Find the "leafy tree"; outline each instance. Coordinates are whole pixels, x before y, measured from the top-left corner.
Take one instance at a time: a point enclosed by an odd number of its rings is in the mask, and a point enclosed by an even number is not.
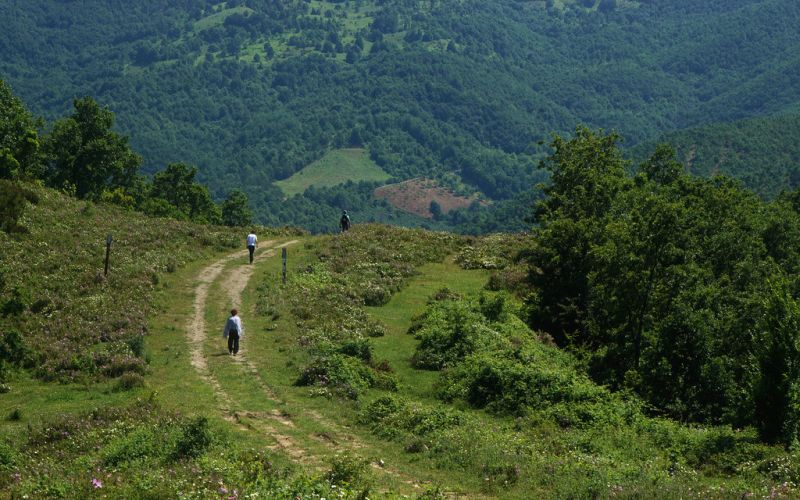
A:
[[[530,326],[549,331],[560,344],[580,355],[596,381],[613,387],[633,389],[658,409],[680,419],[759,426],[765,439],[790,442],[796,434],[795,393],[799,394],[793,340],[798,333],[791,294],[776,296],[769,283],[789,283],[782,290],[795,289],[800,243],[800,220],[791,208],[791,196],[769,205],[727,178],[699,179],[686,176],[671,149],[661,146],[633,177],[626,177],[613,134],[604,137],[580,128],[572,140],[554,140],[554,154],[544,162],[552,173],[552,183],[544,190],[547,197],[537,205],[535,217],[540,222],[526,256],[530,265],[530,282],[535,291],[528,303]],[[751,332],[762,332],[760,339]]]
[[[164,200],[177,209],[183,217],[196,222],[207,223],[221,223],[221,214],[220,210],[211,197],[207,187],[195,182],[197,168],[180,163],[173,163],[168,165],[166,169],[154,175],[150,197]]]
[[[757,354],[760,371],[760,377],[755,388],[756,420],[762,439],[771,442],[797,443],[800,436],[800,305],[792,295],[790,283],[784,280],[772,284],[771,290],[764,300],[764,314],[760,323]]]
[[[252,221],[252,211],[250,208],[247,196],[241,190],[233,190],[223,202],[221,207],[222,219],[223,224],[229,226],[244,226],[249,225]]]
[[[528,257],[535,267],[531,274],[532,285],[546,292],[536,297],[530,311],[530,320],[533,328],[548,331],[561,346],[573,341],[582,344],[589,341],[584,316],[588,310],[589,290],[588,277],[592,267],[592,246],[601,242],[603,235],[602,218],[609,209],[615,196],[626,184],[625,164],[617,147],[619,136],[596,134],[584,127],[579,127],[571,140],[555,137],[551,145],[555,152],[540,165],[551,173],[551,184],[543,188],[546,198],[536,204],[534,219],[539,225],[535,233],[538,244],[530,250]]]
[[[434,220],[438,220],[442,217],[443,213],[442,214],[442,209],[439,203],[434,200],[430,202],[429,210]]]
[[[127,138],[111,131],[114,121],[114,114],[107,108],[100,107],[90,96],[74,100],[74,113],[70,117],[58,120],[46,142],[46,149],[48,156],[47,182],[53,187],[73,189],[78,198],[99,199],[104,191],[132,185],[143,159],[130,149]]]
[[[42,173],[42,160],[40,150],[40,144],[37,130],[41,125],[41,121],[33,118],[25,108],[22,102],[12,93],[11,88],[0,78],[0,178],[11,179],[20,178],[39,178]]]

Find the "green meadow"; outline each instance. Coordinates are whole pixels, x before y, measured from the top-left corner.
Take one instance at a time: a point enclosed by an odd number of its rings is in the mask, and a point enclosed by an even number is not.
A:
[[[391,176],[385,172],[370,159],[368,151],[360,148],[334,150],[326,154],[323,158],[310,164],[287,179],[274,182],[288,198],[302,193],[311,186],[319,188],[336,186],[350,181],[355,182],[386,182]]]

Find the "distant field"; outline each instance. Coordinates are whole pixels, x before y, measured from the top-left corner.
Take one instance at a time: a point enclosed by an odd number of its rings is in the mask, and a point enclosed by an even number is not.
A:
[[[303,193],[309,186],[324,187],[332,187],[351,180],[355,182],[361,181],[382,182],[389,179],[390,175],[385,172],[370,159],[366,150],[361,148],[343,149],[331,151],[319,160],[307,166],[287,179],[275,183],[284,193],[288,197]]]
[[[216,26],[222,25],[228,17],[234,14],[242,14],[244,15],[255,12],[253,10],[247,7],[240,6],[227,9],[220,10],[194,23],[194,27],[195,31],[201,31]]]
[[[435,200],[441,208],[443,214],[455,209],[469,207],[477,198],[459,196],[455,195],[445,188],[441,187],[432,179],[419,178],[377,188],[373,193],[376,198],[385,199],[398,209],[424,217],[431,218],[430,205]]]

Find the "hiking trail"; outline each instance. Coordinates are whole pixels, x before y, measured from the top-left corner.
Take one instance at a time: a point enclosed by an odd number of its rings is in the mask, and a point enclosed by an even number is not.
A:
[[[209,338],[221,337],[221,328],[206,324],[205,315],[209,306],[211,286],[218,283],[231,308],[242,309],[242,294],[247,287],[258,263],[275,255],[277,250],[298,243],[297,239],[278,244],[274,241],[267,241],[261,244],[252,265],[247,264],[248,250],[237,251],[203,268],[195,278],[193,311],[186,329],[186,335],[190,350],[191,365],[200,378],[211,387],[220,407],[220,411],[224,419],[235,424],[243,431],[254,431],[270,436],[277,444],[267,448],[284,453],[296,462],[318,468],[322,466],[318,458],[289,434],[297,429],[297,425],[288,413],[277,409],[267,412],[247,408],[227,391],[210,369],[205,344]],[[332,451],[358,450],[365,447],[351,432],[315,411],[305,413],[312,420],[332,431],[313,434],[307,436]],[[257,366],[248,359],[246,348],[248,335],[246,322],[245,331],[238,355],[229,358],[245,372],[249,380],[253,381],[263,397],[277,406],[284,406],[285,402],[281,400],[260,373]],[[392,468],[372,463],[373,469],[398,478],[404,483],[415,489],[421,488],[414,479]],[[240,260],[243,265],[229,265],[236,260]],[[254,311],[243,311],[248,316]]]

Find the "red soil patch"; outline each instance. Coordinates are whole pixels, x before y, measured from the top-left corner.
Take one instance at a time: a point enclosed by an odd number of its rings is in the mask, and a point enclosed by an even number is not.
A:
[[[454,209],[469,207],[477,198],[473,196],[469,198],[455,195],[445,188],[439,186],[434,179],[417,178],[406,181],[376,188],[372,195],[379,199],[384,199],[398,209],[427,218],[431,218],[430,205],[432,201],[436,201],[444,214]]]

